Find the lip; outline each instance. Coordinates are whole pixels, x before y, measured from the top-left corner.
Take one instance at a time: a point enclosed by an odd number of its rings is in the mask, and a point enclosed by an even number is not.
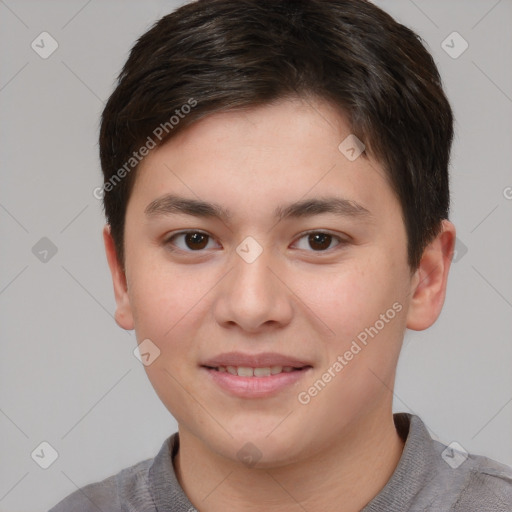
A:
[[[282,391],[286,388],[295,384],[313,369],[310,365],[301,369],[296,370],[263,377],[243,377],[225,372],[220,372],[212,368],[202,367],[201,368],[213,382],[225,391],[232,395],[243,398],[263,398],[275,395]]]
[[[237,352],[231,352],[222,354],[207,360],[201,366],[201,371],[205,372],[211,381],[229,394],[242,398],[263,398],[273,396],[294,385],[312,370],[312,365],[307,361],[276,353],[245,354]],[[243,366],[257,368],[276,366],[291,366],[297,370],[261,377],[244,377],[224,372],[220,372],[215,369],[220,366]]]
[[[220,366],[243,366],[257,368],[273,366],[291,366],[295,368],[301,368],[305,366],[312,366],[310,362],[292,357],[270,352],[255,354],[246,354],[239,352],[224,353],[209,359],[202,363],[201,366],[216,368]]]

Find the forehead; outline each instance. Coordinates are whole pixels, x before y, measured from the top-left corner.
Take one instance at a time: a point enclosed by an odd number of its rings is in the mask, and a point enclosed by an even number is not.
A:
[[[345,141],[351,140],[350,126],[342,114],[327,102],[299,99],[282,101],[241,111],[232,111],[213,114],[193,124],[152,151],[140,164],[134,189],[135,194],[143,195],[146,202],[144,209],[158,197],[171,192],[197,199],[208,198],[221,205],[233,215],[238,209],[265,208],[275,215],[276,205],[335,193],[370,210],[381,202],[394,200],[384,169],[378,163],[362,155],[352,160],[347,157]]]

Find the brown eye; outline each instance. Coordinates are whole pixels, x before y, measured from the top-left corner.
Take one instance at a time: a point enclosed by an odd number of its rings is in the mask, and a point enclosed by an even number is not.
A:
[[[196,231],[189,231],[185,232],[177,233],[172,236],[166,241],[166,245],[170,245],[172,250],[175,250],[173,246],[175,246],[179,249],[185,252],[193,252],[200,251],[206,248],[211,237],[205,233],[200,232]],[[184,241],[180,244],[175,243],[175,239],[180,239]]]
[[[323,233],[317,233],[315,234],[310,234],[308,237],[308,242],[310,246],[316,250],[323,250],[328,249],[332,240],[333,236]]]
[[[343,244],[343,239],[337,236],[324,232],[318,231],[305,233],[299,240],[299,248],[307,251],[311,252],[311,248],[315,252],[327,252],[331,247],[332,242],[336,240],[338,242],[334,247],[338,246]],[[300,241],[306,240],[306,243],[300,248]]]
[[[208,237],[207,235],[200,233],[186,233],[185,236],[185,243],[189,248],[198,249],[203,249],[207,245]]]

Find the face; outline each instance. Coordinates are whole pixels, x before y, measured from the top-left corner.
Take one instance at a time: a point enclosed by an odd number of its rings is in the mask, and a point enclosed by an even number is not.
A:
[[[407,239],[400,206],[379,163],[362,156],[353,160],[353,152],[344,153],[337,147],[351,133],[348,124],[328,105],[320,101],[286,101],[245,111],[214,114],[195,124],[148,155],[140,165],[126,214],[125,241],[126,290],[117,282],[117,320],[125,329],[135,328],[139,344],[148,338],[152,362],[145,368],[155,391],[183,429],[209,450],[236,461],[247,441],[257,447],[262,465],[281,465],[322,451],[367,419],[390,410],[396,364],[419,276],[411,273],[407,261]]]

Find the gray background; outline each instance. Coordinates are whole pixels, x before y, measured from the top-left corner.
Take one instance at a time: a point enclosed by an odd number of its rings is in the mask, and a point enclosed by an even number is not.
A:
[[[176,430],[176,423],[156,396],[139,361],[134,356],[135,336],[120,329],[113,320],[115,302],[101,238],[102,208],[91,192],[101,183],[97,142],[100,113],[132,44],[153,22],[180,4],[170,1],[40,1],[0,0],[0,109],[1,143],[0,234],[2,242],[0,277],[1,344],[0,371],[0,511],[44,511],[78,487],[106,477],[141,460],[155,455],[166,437]],[[424,38],[438,65],[457,118],[451,172],[453,202],[451,218],[458,228],[459,250],[452,266],[445,307],[437,323],[427,332],[408,331],[398,370],[393,410],[419,413],[436,439],[459,442],[466,450],[512,465],[512,199],[512,146],[510,138],[512,113],[512,31],[512,1],[466,0],[382,0],[376,3]],[[30,456],[43,440],[49,442],[59,453],[57,460],[45,471]],[[60,46],[48,59],[42,59],[30,46],[43,30],[49,32]],[[451,58],[441,44],[455,30],[470,44],[459,58]],[[58,250],[41,262],[32,249],[43,236],[51,240]],[[446,43],[460,50],[461,40]]]

